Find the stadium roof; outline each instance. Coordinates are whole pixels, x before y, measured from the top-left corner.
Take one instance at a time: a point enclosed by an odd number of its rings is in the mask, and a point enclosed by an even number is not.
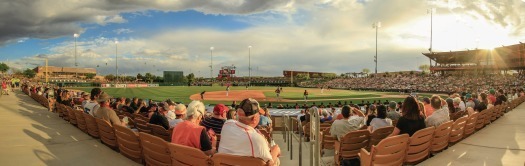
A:
[[[440,64],[472,64],[483,63],[487,61],[494,61],[494,63],[503,63],[510,64],[518,62],[525,60],[525,43],[516,44],[508,46],[504,46],[492,49],[482,49],[459,51],[442,52],[422,53],[422,54],[435,61]]]

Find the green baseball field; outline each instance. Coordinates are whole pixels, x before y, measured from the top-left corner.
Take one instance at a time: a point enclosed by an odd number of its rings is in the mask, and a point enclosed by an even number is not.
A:
[[[322,103],[326,105],[330,103],[334,104],[338,101],[357,104],[363,102],[371,102],[379,100],[383,101],[402,101],[409,94],[404,94],[389,92],[361,91],[347,90],[324,90],[321,94],[321,89],[311,88],[284,87],[279,98],[275,92],[276,87],[251,87],[247,89],[244,87],[231,87],[229,91],[226,91],[226,87],[219,86],[209,87],[201,87],[168,86],[164,87],[130,88],[103,88],[103,91],[114,97],[127,97],[129,98],[136,97],[144,99],[150,99],[156,101],[160,101],[168,99],[179,102],[188,103],[192,100],[203,100],[205,104],[216,104],[220,103],[229,104],[235,101],[239,102],[243,99],[248,98],[253,98],[257,100],[262,104],[272,103],[272,105],[281,104],[295,105],[296,102],[301,105],[305,102],[303,94],[306,89],[309,93],[307,103],[311,105],[314,101],[318,105]],[[89,92],[93,88],[71,88],[74,89]],[[432,94],[420,94],[420,96],[428,97]],[[205,91],[202,99],[200,94]]]

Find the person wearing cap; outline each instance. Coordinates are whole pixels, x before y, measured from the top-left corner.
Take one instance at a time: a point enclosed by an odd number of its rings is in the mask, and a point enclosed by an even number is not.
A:
[[[149,123],[159,125],[163,127],[167,130],[170,128],[168,120],[166,116],[169,109],[169,105],[165,102],[161,102],[163,103],[160,103],[158,109],[156,109],[151,116]]]
[[[215,135],[212,134],[208,135],[205,127],[198,125],[204,116],[205,108],[203,103],[199,101],[192,101],[188,106],[188,107],[184,121],[176,125],[173,129],[172,137],[171,142],[175,144],[183,145],[199,149],[208,155],[212,155],[215,153],[216,141]]]
[[[335,120],[332,124],[330,131],[331,135],[339,140],[343,137],[348,133],[352,131],[358,130],[362,127],[364,120],[364,116],[361,111],[347,105],[344,105],[341,112],[343,119],[339,120]],[[318,108],[314,107],[310,109],[316,109]]]
[[[115,125],[121,125],[125,126],[127,124],[119,120],[119,118],[115,111],[110,107],[110,101],[111,97],[105,93],[101,93],[97,99],[97,100],[100,104],[100,107],[96,112],[94,117],[97,118],[110,122],[110,124]]]
[[[475,106],[475,104],[474,99],[473,99],[471,94],[469,93],[468,92],[465,96],[465,100],[468,102],[466,102],[466,106],[467,108],[471,107],[469,108],[474,108]]]
[[[261,159],[271,165],[279,165],[279,161],[278,157],[280,154],[280,149],[278,145],[271,146],[261,132],[255,129],[259,122],[260,116],[259,112],[261,108],[256,100],[250,98],[248,99],[244,99],[239,105],[237,109],[238,121],[232,120],[228,120],[224,125],[221,134],[221,139],[218,153],[222,153],[240,156],[248,156]]]
[[[437,95],[433,95],[430,100],[431,106],[435,109],[434,113],[426,118],[425,121],[426,127],[430,127],[432,126],[437,127],[442,124],[446,122],[450,121],[449,111],[448,107],[444,107],[443,104],[445,103],[441,97]]]
[[[226,120],[226,116],[228,111],[229,111],[228,107],[223,104],[219,104],[215,106],[213,110],[213,115],[210,117],[205,118],[201,121],[200,125],[203,126],[208,130],[212,129],[216,134],[221,134],[221,131],[224,124]]]
[[[187,110],[185,105],[183,104],[177,104],[174,109],[175,110],[174,112],[176,116],[175,119],[169,121],[170,128],[172,128],[174,127],[181,122],[183,122],[183,118],[185,117],[186,111]]]
[[[89,93],[87,93],[83,92],[82,95],[83,100],[81,106],[83,108],[84,108],[86,104],[90,102],[90,97]],[[51,89],[50,91],[52,91]]]
[[[394,101],[391,101],[388,106],[387,114],[387,118],[388,118],[392,120],[398,120],[401,116],[401,114],[396,111],[397,107],[398,104]]]

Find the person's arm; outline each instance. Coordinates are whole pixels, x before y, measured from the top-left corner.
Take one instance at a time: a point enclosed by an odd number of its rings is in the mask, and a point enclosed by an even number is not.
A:
[[[359,110],[355,108],[352,108],[352,111],[356,114],[361,117],[364,117],[364,114]]]
[[[400,132],[400,131],[396,126],[393,131],[389,136],[390,137],[391,136],[395,136],[399,134]]]
[[[214,154],[216,150],[215,151],[216,140],[214,137],[210,142],[210,138],[206,132],[206,131],[204,128],[201,132],[200,139],[201,149],[206,155],[210,156]]]
[[[271,147],[270,152],[272,158],[273,159],[268,161],[268,165],[270,165],[271,166],[276,164],[275,161],[277,161],[279,156],[280,156],[281,151],[280,150],[279,146],[277,145],[275,145]]]
[[[126,126],[126,123],[125,123],[121,121],[120,120],[118,116],[115,111],[111,111],[109,112],[110,116],[110,120],[113,126],[114,125],[119,125]]]

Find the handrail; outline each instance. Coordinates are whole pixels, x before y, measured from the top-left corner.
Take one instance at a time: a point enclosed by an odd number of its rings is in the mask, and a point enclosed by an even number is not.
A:
[[[300,124],[298,120],[294,118],[290,118],[290,116],[288,115],[283,115],[283,125],[282,125],[284,129],[283,132],[283,138],[287,144],[287,150],[290,151],[290,160],[293,160],[293,139],[295,139],[299,144],[299,154],[298,152],[299,158],[299,166],[302,166],[302,151],[303,133],[304,133]],[[298,122],[297,123],[298,135],[295,134],[295,129],[294,125],[295,123],[294,121]]]
[[[310,166],[314,166],[312,165],[319,166],[320,164],[320,130],[320,122],[319,109],[315,106],[307,110],[310,112],[310,142],[311,146],[310,147]]]

